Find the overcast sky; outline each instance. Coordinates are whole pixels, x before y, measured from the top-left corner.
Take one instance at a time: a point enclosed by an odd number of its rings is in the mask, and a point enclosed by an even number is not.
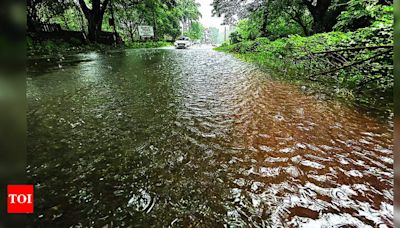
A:
[[[196,0],[200,5],[201,3],[200,11],[202,15],[202,17],[200,20],[203,26],[208,27],[216,27],[220,29],[224,28],[223,27],[221,24],[223,23],[223,18],[221,17],[212,17],[212,11],[213,7],[211,5],[213,1],[214,0]]]

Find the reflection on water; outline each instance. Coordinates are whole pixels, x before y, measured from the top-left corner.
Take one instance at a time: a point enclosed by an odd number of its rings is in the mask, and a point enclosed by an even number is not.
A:
[[[227,55],[209,50],[131,50],[126,52],[96,53],[51,59],[29,59],[28,99],[29,107],[28,172],[36,191],[36,207],[35,222],[39,225],[114,227],[119,226],[192,226],[219,227],[224,225],[266,227],[290,226],[337,227],[343,226],[366,227],[393,227],[393,148],[391,123],[382,123],[356,110],[334,102],[321,101],[303,94],[295,87],[268,79],[267,75],[255,67],[239,61]]]

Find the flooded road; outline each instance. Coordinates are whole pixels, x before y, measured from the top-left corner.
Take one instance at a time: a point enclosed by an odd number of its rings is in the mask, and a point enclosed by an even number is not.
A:
[[[254,66],[240,61],[231,56],[210,50],[186,50],[151,49],[118,51],[103,54],[95,53],[30,59],[27,85],[28,113],[28,174],[35,187],[35,222],[38,226],[111,227],[304,227],[393,227],[393,134],[391,124],[380,122],[362,112],[336,102],[316,100],[313,96],[307,96],[296,87],[272,79]]]

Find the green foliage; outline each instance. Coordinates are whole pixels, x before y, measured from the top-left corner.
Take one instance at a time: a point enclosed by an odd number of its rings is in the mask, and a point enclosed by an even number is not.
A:
[[[115,11],[117,22],[118,31],[121,33],[125,41],[133,42],[139,40],[138,31],[138,25],[149,25],[154,27],[156,38],[162,40],[166,38],[173,40],[181,34],[181,28],[180,23],[183,21],[190,21],[195,25],[200,16],[198,5],[194,0],[175,0],[173,6],[166,3],[171,1],[151,0],[146,0],[137,2],[131,1],[120,0],[115,5]],[[196,27],[191,31],[193,36],[197,36],[201,27]]]
[[[172,44],[168,42],[164,41],[150,41],[148,42],[128,42],[126,45],[126,47],[134,49],[147,48],[155,48],[171,46]]]
[[[200,40],[202,38],[204,30],[204,27],[198,22],[193,22],[191,25],[190,29],[189,27],[189,33],[188,31],[185,35],[189,37],[192,40]]]
[[[83,20],[82,22],[81,16],[77,10],[72,8],[68,8],[59,15],[54,16],[48,19],[50,23],[55,23],[61,25],[62,29],[66,30],[77,31],[81,31],[83,26],[85,26]]]
[[[139,40],[138,29],[138,25],[149,25],[154,27],[155,35],[155,40],[174,39],[181,34],[181,22],[189,22],[194,25],[190,32],[190,36],[196,38],[201,37],[202,26],[197,22],[201,15],[199,11],[199,4],[194,0],[115,0],[111,1],[95,0],[101,3],[101,7],[104,7],[105,12],[101,22],[101,31],[113,32],[115,28],[108,22],[112,17],[112,8],[113,12],[117,31],[125,41],[133,42]],[[62,29],[67,30],[84,31],[89,35],[89,19],[82,7],[77,4],[77,1],[69,0],[61,0],[57,1],[45,0],[28,0],[29,21],[45,23],[55,23],[61,25]],[[91,6],[95,1],[82,1],[87,4],[90,11]]]
[[[123,48],[121,45],[116,47],[97,43],[83,43],[79,40],[75,39],[72,39],[68,42],[61,40],[56,40],[40,41],[34,40],[29,37],[26,40],[26,44],[28,56],[41,55],[68,55],[87,51],[91,51],[95,50],[100,51],[114,50],[117,48]]]
[[[313,33],[331,31],[336,22],[337,17],[343,9],[343,4],[351,0],[213,0],[214,12],[217,15],[224,15],[225,23],[229,24],[236,23],[238,19],[241,20],[248,19],[256,23],[262,36],[268,37],[274,39],[292,34],[296,34],[308,36]]]
[[[269,12],[268,33],[270,34],[270,38],[275,39],[286,36],[295,34],[308,36],[310,34],[311,26],[313,22],[313,19],[309,11],[308,12],[306,6],[302,0],[277,0],[275,1],[271,1],[269,7]]]
[[[289,21],[287,17],[281,16],[276,18],[274,18],[269,24],[268,29],[269,35],[270,33],[269,38],[273,40],[284,37],[288,37],[290,35],[304,35],[302,28],[296,23],[294,21],[290,20]]]
[[[274,0],[270,1],[260,1],[261,7],[255,9],[247,14],[246,17],[240,20],[236,24],[236,29],[234,34],[230,37],[233,43],[237,43],[239,41],[254,40],[259,37],[264,36],[272,40],[278,39],[283,37],[287,37],[290,35],[309,35],[311,29],[311,25],[313,20],[310,13],[307,12],[304,4],[299,0]]]
[[[270,22],[268,26],[268,39],[275,40],[283,37],[287,37],[291,35],[303,35],[303,30],[297,24],[286,17],[282,16],[278,16],[280,17],[273,18]],[[241,41],[255,40],[261,36],[261,22],[254,16],[254,20],[248,19],[240,20],[237,25],[235,30],[230,36],[232,43],[237,43]]]
[[[28,55],[53,55],[61,53],[69,53],[69,54],[87,50],[94,50],[98,49],[100,50],[104,49],[108,45],[97,44],[99,43],[94,44],[90,44],[82,41],[82,40],[76,38],[66,39],[57,39],[55,38],[47,40],[40,40],[30,37],[32,36],[27,36],[26,41],[26,47]]]
[[[232,23],[237,25],[237,34],[232,35],[232,41],[236,42],[240,40],[253,40],[259,36],[263,36],[273,40],[292,35],[299,35],[308,36],[316,33],[329,32],[333,30],[340,31],[354,31],[358,29],[367,27],[377,23],[384,23],[393,22],[393,6],[389,5],[391,0],[290,0],[256,0],[252,1],[248,0],[214,0],[213,4],[216,15],[224,15],[226,23]]]
[[[261,33],[260,23],[256,20],[245,19],[240,21],[239,21],[238,25],[237,23],[236,31],[238,35],[239,39],[237,40],[254,40],[259,37],[260,37]]]
[[[369,26],[373,24],[380,26],[377,24],[387,24],[393,22],[393,6],[389,5],[383,5],[378,3],[378,1],[352,0],[348,4],[346,11],[343,11],[338,18],[338,22],[333,29],[340,31],[353,31],[357,29]]]
[[[387,105],[392,97],[394,83],[393,72],[393,64],[391,48],[385,49],[380,49],[358,48],[361,47],[371,47],[378,46],[393,45],[393,31],[391,23],[378,24],[380,25],[357,30],[356,32],[338,32],[322,33],[307,37],[296,35],[271,41],[264,38],[259,38],[253,41],[245,41],[235,44],[221,46],[216,50],[230,52],[245,60],[254,62],[273,70],[284,79],[292,81],[302,81],[302,84],[313,83],[317,82],[331,92],[340,97],[355,98],[368,103],[383,102]],[[334,50],[339,50],[341,49],[349,49],[348,51],[344,51],[333,54],[311,54]],[[348,67],[330,72],[330,70],[353,64],[358,63],[352,67]],[[381,97],[387,98],[381,101]]]
[[[242,39],[242,38],[238,32],[236,31],[232,32],[229,36],[230,42],[233,44],[235,44],[239,43]],[[223,44],[226,45],[226,43]]]

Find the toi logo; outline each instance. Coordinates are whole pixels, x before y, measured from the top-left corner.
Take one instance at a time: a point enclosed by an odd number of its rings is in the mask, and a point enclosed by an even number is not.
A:
[[[34,194],[33,186],[34,185],[8,185],[8,213],[33,213],[34,203],[34,199],[33,192]]]

